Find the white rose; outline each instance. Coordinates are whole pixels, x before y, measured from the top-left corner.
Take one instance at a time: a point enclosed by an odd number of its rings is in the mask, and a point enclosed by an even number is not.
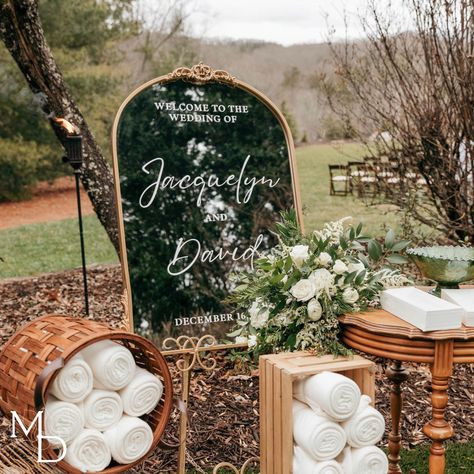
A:
[[[348,271],[348,268],[346,264],[342,261],[338,259],[339,260],[336,260],[333,266],[333,270],[336,274],[340,275]]]
[[[314,298],[308,302],[307,309],[309,319],[313,321],[316,321],[320,319],[322,315],[322,307],[318,300]]]
[[[255,335],[249,335],[248,340],[248,346],[249,348],[253,347],[257,345],[257,336]]]
[[[297,245],[293,247],[292,248],[289,255],[293,261],[296,266],[296,267],[300,268],[309,257],[309,247],[306,245]]]
[[[358,273],[366,269],[363,263],[361,262],[357,262],[359,263],[350,263],[348,266],[348,272],[351,273],[356,272]]]
[[[343,293],[342,297],[344,302],[351,304],[355,303],[359,298],[359,294],[356,289],[350,288],[346,288]]]
[[[235,343],[238,344],[247,344],[248,342],[248,338],[245,336],[237,336],[235,339]]]
[[[331,256],[326,252],[321,252],[317,260],[319,264],[323,266],[327,266],[332,260]]]
[[[258,329],[263,328],[266,324],[268,320],[269,316],[269,311],[266,307],[262,306],[262,301],[260,298],[254,301],[249,309],[250,319],[251,324],[254,328]]]
[[[302,279],[290,288],[290,292],[294,298],[300,301],[307,301],[315,296],[316,289],[314,284],[311,280],[307,279]]]
[[[324,291],[329,294],[330,290],[334,287],[334,275],[330,273],[327,269],[318,269],[310,274],[309,279],[314,284],[316,292],[317,293]]]

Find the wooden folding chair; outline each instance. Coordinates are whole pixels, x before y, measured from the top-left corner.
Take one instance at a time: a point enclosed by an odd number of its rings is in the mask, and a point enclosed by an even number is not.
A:
[[[359,161],[349,161],[347,165],[348,169],[349,181],[349,194],[353,194],[354,189],[357,188],[357,183],[359,176],[358,166],[364,164],[363,162]]]
[[[379,191],[378,180],[376,171],[375,166],[366,163],[362,163],[357,166],[357,194],[359,198],[371,197],[375,197]]]
[[[328,165],[330,178],[330,196],[347,196],[349,192],[350,186],[350,180],[349,169],[347,165]]]

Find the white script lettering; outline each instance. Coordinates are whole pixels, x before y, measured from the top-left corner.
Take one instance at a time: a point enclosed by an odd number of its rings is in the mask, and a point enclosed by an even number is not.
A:
[[[249,260],[253,270],[253,265],[254,259],[263,240],[263,236],[261,233],[257,238],[254,245],[242,251],[237,248],[230,250],[226,250],[222,248],[218,248],[214,250],[203,250],[201,242],[194,238],[186,240],[182,238],[178,239],[176,250],[174,255],[167,267],[168,274],[175,276],[180,275],[190,270],[193,265],[198,261],[211,263],[217,260],[223,260],[228,257],[235,261],[243,260],[244,261]],[[179,264],[180,268],[176,268]],[[180,265],[186,265],[183,267]]]
[[[156,198],[158,191],[168,188],[172,190],[176,188],[183,190],[195,187],[199,189],[196,205],[201,208],[204,193],[206,189],[219,188],[225,186],[236,186],[235,197],[237,204],[248,203],[251,198],[256,186],[260,184],[273,188],[279,183],[280,178],[273,180],[264,176],[260,178],[245,176],[246,168],[251,156],[247,155],[241,169],[238,177],[232,174],[223,179],[210,175],[208,177],[202,176],[191,177],[189,174],[179,178],[172,176],[164,176],[164,159],[159,157],[151,160],[142,166],[142,171],[147,174],[151,174],[151,166],[156,163],[159,168],[155,171],[156,177],[154,182],[147,186],[140,196],[139,203],[142,208],[147,208],[151,206]]]

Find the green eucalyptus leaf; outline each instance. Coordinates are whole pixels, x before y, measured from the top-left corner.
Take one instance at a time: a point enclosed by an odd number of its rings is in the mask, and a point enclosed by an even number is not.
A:
[[[365,254],[359,253],[358,255],[358,259],[363,263],[365,267],[370,268],[370,264]]]
[[[239,328],[232,332],[227,334],[227,336],[232,338],[236,337],[240,335],[243,329],[244,328]]]
[[[385,248],[388,249],[392,249],[394,245],[395,241],[395,231],[394,233],[393,229],[389,229],[385,237]]]
[[[357,275],[354,281],[355,285],[361,285],[364,280],[365,277],[367,273],[366,270],[364,270],[357,274]]]
[[[344,283],[347,284],[351,283],[357,275],[357,270],[346,275],[344,279]]]
[[[386,257],[386,258],[389,263],[394,264],[405,264],[409,262],[408,258],[402,255],[398,254],[392,254]]]
[[[383,250],[381,246],[377,240],[371,239],[368,244],[368,252],[371,259],[375,261],[378,261],[381,257],[383,253]]]
[[[392,248],[392,251],[397,252],[403,250],[411,244],[411,241],[409,240],[402,240],[395,243]]]
[[[285,274],[279,273],[270,278],[269,283],[272,284],[276,284],[278,283],[284,278]]]

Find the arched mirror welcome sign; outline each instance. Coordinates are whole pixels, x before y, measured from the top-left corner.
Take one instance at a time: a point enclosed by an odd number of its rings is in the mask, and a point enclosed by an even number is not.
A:
[[[160,345],[167,337],[213,335],[219,342],[226,341],[226,335],[238,319],[247,316],[238,313],[224,301],[230,290],[229,274],[251,267],[260,252],[275,244],[272,231],[281,211],[294,207],[301,218],[294,158],[294,148],[289,129],[282,115],[268,99],[248,85],[221,71],[200,64],[190,69],[180,68],[169,74],[146,83],[131,94],[122,105],[115,120],[113,134],[113,149],[123,275],[126,288],[126,305],[131,328]]]

